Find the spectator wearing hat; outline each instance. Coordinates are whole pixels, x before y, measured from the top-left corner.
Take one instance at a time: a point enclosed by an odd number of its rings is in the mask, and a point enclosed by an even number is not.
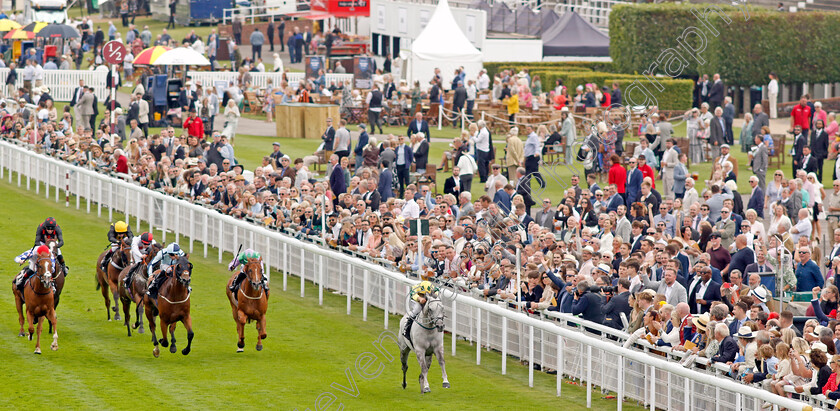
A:
[[[297,170],[291,164],[291,158],[287,155],[285,155],[280,158],[280,164],[276,171],[280,176],[280,180],[287,177],[294,181],[296,180],[296,174]]]
[[[195,137],[199,139],[204,139],[204,125],[202,120],[197,114],[195,107],[189,108],[189,115],[186,119],[183,124],[183,129],[187,130],[189,136]]]
[[[274,142],[272,145],[273,152],[268,156],[273,160],[275,168],[279,167],[281,158],[285,155],[281,152],[281,144],[278,142]]]

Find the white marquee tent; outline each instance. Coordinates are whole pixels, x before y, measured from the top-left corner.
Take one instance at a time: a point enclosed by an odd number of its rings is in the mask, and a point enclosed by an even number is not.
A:
[[[456,22],[449,7],[447,0],[440,0],[434,13],[421,33],[412,43],[409,67],[409,80],[412,85],[414,80],[420,81],[422,89],[429,87],[428,82],[433,76],[434,68],[440,68],[444,88],[448,89],[451,83],[455,69],[463,66],[466,72],[467,78],[475,78],[482,67],[482,53],[469,41]]]

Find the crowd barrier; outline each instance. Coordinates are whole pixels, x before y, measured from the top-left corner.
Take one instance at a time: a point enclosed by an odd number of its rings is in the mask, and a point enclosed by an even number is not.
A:
[[[282,279],[274,278],[275,288],[281,280],[284,291],[295,286],[291,274],[299,278],[301,297],[306,297],[305,281],[317,284],[319,305],[323,303],[323,290],[335,290],[347,297],[347,315],[351,314],[351,303],[354,299],[362,301],[362,319],[366,322],[369,305],[385,310],[384,329],[396,329],[399,324],[391,324],[389,314],[402,314],[408,289],[416,282],[403,274],[331,249],[307,243],[275,231],[221,214],[216,211],[103,174],[66,163],[5,141],[0,141],[0,179],[7,178],[8,182],[40,193],[42,183],[45,199],[70,207],[72,198],[78,211],[83,203],[87,213],[107,214],[108,220],[113,221],[113,212],[123,213],[126,222],[135,224],[139,232],[141,220],[160,231],[162,241],[176,241],[193,254],[198,241],[206,258],[210,246],[218,248],[218,262],[223,263],[223,252],[236,252],[240,244],[259,251],[270,268],[282,274]],[[604,335],[596,336],[577,330],[582,321],[573,317],[560,315],[551,322],[506,308],[506,302],[493,303],[449,292],[443,294],[446,311],[446,330],[451,333],[451,354],[455,355],[457,338],[465,339],[474,344],[476,363],[481,364],[483,349],[502,352],[501,374],[506,374],[506,356],[527,360],[529,368],[529,385],[533,386],[534,364],[558,370],[555,394],[561,395],[563,374],[585,382],[588,408],[595,387],[617,392],[618,396],[641,402],[650,407],[671,410],[760,410],[765,402],[791,410],[811,410],[811,404],[783,397],[709,372],[685,368],[666,357],[632,349],[626,349]],[[616,401],[617,409],[622,409],[622,401]]]
[[[44,84],[49,88],[50,94],[55,101],[67,102],[71,101],[75,90],[79,85],[79,80],[84,80],[86,85],[94,87],[96,97],[100,102],[104,102],[109,95],[109,91],[106,87],[106,83],[107,71],[73,70],[45,70],[44,75]],[[20,88],[24,86],[23,73],[23,69],[16,69],[18,75],[15,84],[16,88]],[[0,68],[0,84],[5,84],[10,68]],[[17,97],[15,96],[5,96],[6,91],[4,87],[2,91],[5,97]]]

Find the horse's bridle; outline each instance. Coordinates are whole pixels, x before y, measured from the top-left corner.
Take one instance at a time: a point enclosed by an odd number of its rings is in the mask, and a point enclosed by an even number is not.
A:
[[[420,327],[427,330],[431,330],[436,328],[439,332],[443,332],[445,315],[443,311],[443,306],[442,302],[438,299],[431,299],[427,301],[427,302],[421,315],[415,321]],[[432,318],[428,317],[430,309],[431,303],[436,303],[441,305],[441,315],[436,318]]]
[[[53,280],[50,271],[55,269],[51,265],[48,270],[47,267],[44,267],[44,276],[36,271],[33,277],[37,277],[44,287],[49,289],[51,287]],[[51,255],[46,257],[37,257],[36,262],[36,266],[42,267],[42,262],[45,261],[50,264],[52,264],[52,259]],[[49,294],[51,290],[44,293],[40,293],[35,291],[34,287],[30,281],[30,288],[38,295],[44,295]]]
[[[262,274],[262,264],[258,262],[249,262],[243,268],[246,278],[254,290],[261,290],[264,286],[264,280]],[[249,273],[255,271],[259,276],[259,281],[253,281]],[[252,267],[256,265],[256,269],[249,270],[249,267]]]

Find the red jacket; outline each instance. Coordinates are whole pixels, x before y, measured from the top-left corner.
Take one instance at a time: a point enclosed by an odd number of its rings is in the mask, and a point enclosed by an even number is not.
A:
[[[608,184],[615,184],[617,188],[617,192],[623,194],[625,193],[625,185],[627,177],[627,172],[625,168],[619,163],[615,163],[610,167],[608,177]]]
[[[204,126],[202,120],[198,117],[190,117],[183,123],[183,129],[187,130],[189,136],[192,136],[200,138],[204,138]]]
[[[116,170],[119,174],[120,173],[128,174],[129,171],[128,166],[128,160],[126,156],[121,156],[117,159]]]
[[[791,112],[791,116],[794,120],[794,125],[800,125],[803,131],[806,131],[810,129],[811,110],[809,106],[803,106],[799,104],[794,106]]]
[[[655,178],[656,180],[655,174],[653,170],[650,165],[646,164],[643,166],[639,166],[638,169],[642,172],[643,176],[643,178],[646,177],[650,177],[652,182],[651,183],[651,188],[655,190]]]

